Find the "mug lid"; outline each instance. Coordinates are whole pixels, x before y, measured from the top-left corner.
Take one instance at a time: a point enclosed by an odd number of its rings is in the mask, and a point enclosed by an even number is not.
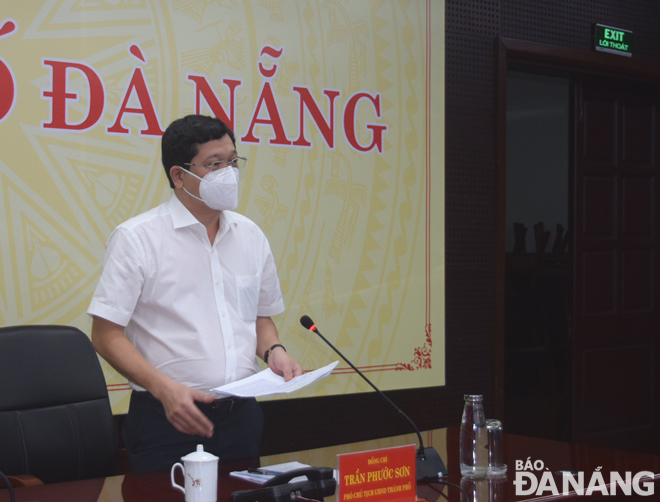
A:
[[[209,461],[218,460],[218,457],[208,452],[204,451],[202,444],[198,444],[196,451],[190,453],[180,458],[185,461]]]

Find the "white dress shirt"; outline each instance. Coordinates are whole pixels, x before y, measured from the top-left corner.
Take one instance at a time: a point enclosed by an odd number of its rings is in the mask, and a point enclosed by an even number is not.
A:
[[[267,238],[256,224],[242,215],[229,211],[221,211],[219,230],[212,245],[205,228],[174,195],[169,201],[119,225],[108,239],[102,274],[88,310],[89,315],[100,317],[125,327],[125,335],[150,364],[178,382],[203,391],[251,375],[259,369],[256,359],[256,316],[272,316],[282,312],[284,307],[276,268]],[[135,383],[129,382],[134,389],[144,390]]]

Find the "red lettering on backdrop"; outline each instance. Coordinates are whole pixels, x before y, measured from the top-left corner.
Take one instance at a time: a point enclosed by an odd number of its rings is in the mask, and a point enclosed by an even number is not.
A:
[[[4,60],[0,57],[0,123],[8,116],[12,109],[15,102],[15,81],[11,70]]]
[[[2,24],[0,28],[0,38],[2,38],[11,34],[16,31],[17,27],[16,22],[12,19],[6,19]]]
[[[271,88],[270,82],[266,81],[263,85],[249,125],[247,133],[240,139],[247,143],[259,143],[259,139],[254,136],[253,131],[256,124],[270,125],[275,133],[275,137],[268,142],[272,145],[277,145],[286,146],[291,145],[291,141],[287,139],[279,112],[277,104]],[[271,78],[277,73],[278,64],[273,64],[271,68],[267,68],[259,61],[258,68],[263,77]],[[267,55],[276,59],[282,56],[283,49],[276,49],[269,46],[265,46],[261,49],[260,56]],[[261,107],[265,103],[268,114],[268,118],[259,118]]]
[[[366,123],[366,128],[371,130],[373,133],[372,141],[369,145],[365,146],[360,145],[357,139],[355,129],[355,115],[358,101],[362,99],[367,99],[373,103],[377,118],[380,118],[380,95],[378,94],[374,97],[365,92],[358,92],[349,99],[344,110],[344,133],[347,140],[352,147],[361,152],[367,152],[376,147],[379,153],[382,153],[383,145],[383,132],[387,129],[387,125],[379,125],[371,123]]]
[[[283,48],[277,49],[270,46],[263,46],[260,52],[260,56],[267,55],[275,59],[279,59],[283,53]],[[260,60],[258,68],[263,77],[269,78],[273,77],[277,70],[277,65],[275,64],[270,68],[266,68]]]
[[[259,124],[270,125],[275,133],[275,137],[270,139],[269,144],[285,146],[292,144],[287,140],[282,121],[278,109],[276,101],[269,82],[265,82],[263,86],[249,126],[248,132],[240,139],[247,143],[259,143],[259,139],[253,135],[254,125]],[[259,118],[261,107],[265,103],[268,113],[268,118]]]
[[[51,68],[51,89],[42,90],[42,97],[50,100],[50,121],[41,124],[45,129],[86,130],[96,125],[103,114],[105,106],[105,92],[102,80],[94,68],[82,62],[68,60],[43,59],[42,64]],[[299,135],[295,141],[290,141],[287,136],[270,80],[277,73],[278,64],[264,65],[261,60],[257,67],[264,81],[246,133],[241,140],[247,143],[260,143],[260,139],[254,133],[256,125],[270,125],[274,135],[268,143],[283,146],[310,147],[311,143],[306,137],[306,114],[311,118],[329,149],[335,149],[335,99],[341,95],[340,91],[327,89],[322,90],[328,101],[327,116],[323,114],[309,89],[303,86],[293,86],[292,90],[299,95]],[[111,134],[130,134],[130,130],[122,125],[124,114],[141,114],[147,126],[139,131],[141,135],[162,136],[163,132],[144,73],[140,67],[135,67],[113,124],[105,130]],[[383,135],[389,126],[368,122],[363,126],[371,132],[371,141],[365,145],[358,141],[356,127],[357,108],[361,100],[369,101],[377,118],[381,117],[380,95],[361,91],[351,96],[345,105],[343,113],[344,137],[356,151],[365,153],[375,149],[381,154],[383,150]],[[221,81],[229,90],[228,100],[229,114],[221,103],[206,76],[189,74],[187,79],[193,82],[195,89],[195,113],[202,113],[202,99],[208,106],[214,115],[234,129],[236,114],[236,89],[243,84],[240,80],[226,78]],[[0,57],[0,123],[7,117],[14,105],[16,97],[16,85],[14,75],[6,62]],[[89,101],[84,119],[77,123],[70,122],[68,115],[70,104],[67,100],[80,100],[78,93],[67,87],[74,72],[80,72],[86,80]],[[283,55],[284,49],[264,46],[259,55],[278,59]],[[0,39],[16,31],[14,20],[6,20],[0,28]],[[128,52],[144,65],[147,60],[139,46],[132,44]]]
[[[106,129],[107,132],[113,134],[129,134],[129,130],[121,124],[122,119],[125,113],[129,113],[142,115],[148,127],[139,131],[141,135],[150,136],[161,136],[164,132],[160,126],[150,93],[148,88],[141,68],[137,67],[133,70],[133,75],[127,89],[114,124]],[[128,102],[132,95],[134,90],[140,107],[129,107]]]
[[[42,97],[51,100],[50,112],[50,122],[41,123],[43,128],[50,129],[73,130],[85,130],[94,126],[100,118],[103,112],[105,100],[105,95],[102,81],[94,69],[81,62],[51,60],[43,59],[42,65],[51,67],[51,89],[42,91]],[[80,123],[68,123],[67,100],[78,100],[78,94],[74,92],[67,92],[67,81],[73,71],[81,72],[87,80],[89,96],[87,115]]]
[[[15,102],[16,89],[15,80],[12,71],[3,58],[0,58],[0,123],[9,115]],[[0,38],[8,36],[16,31],[17,26],[14,20],[6,19],[0,28]]]
[[[195,84],[195,114],[202,114],[202,107],[201,103],[202,99],[207,103],[215,117],[217,117],[231,129],[234,130],[235,104],[235,89],[242,84],[240,80],[223,79],[223,83],[229,88],[229,114],[228,116],[208,81],[207,77],[202,75],[189,75],[186,77]]]
[[[300,97],[299,101],[300,105],[299,110],[299,136],[297,140],[293,142],[294,146],[308,147],[312,145],[305,137],[304,108],[307,108],[312,118],[316,124],[328,148],[334,149],[334,99],[340,95],[340,91],[324,90],[324,93],[329,100],[329,121],[325,120],[319,108],[310,92],[307,88],[294,86],[293,90],[298,93]]]

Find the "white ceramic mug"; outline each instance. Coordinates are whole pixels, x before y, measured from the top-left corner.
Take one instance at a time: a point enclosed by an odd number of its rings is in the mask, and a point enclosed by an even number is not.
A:
[[[182,457],[183,465],[178,462],[173,465],[171,469],[171,485],[184,493],[186,502],[217,502],[217,491],[218,457],[203,450],[203,445],[197,444],[197,450]],[[175,482],[174,475],[177,466],[181,469],[184,476],[184,484],[185,488]]]

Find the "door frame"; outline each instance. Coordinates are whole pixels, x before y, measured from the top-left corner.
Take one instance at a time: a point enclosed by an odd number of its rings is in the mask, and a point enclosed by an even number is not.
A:
[[[496,149],[496,187],[495,284],[497,285],[495,295],[495,337],[494,386],[496,409],[496,416],[504,416],[505,329],[505,281],[506,265],[505,246],[506,224],[506,145],[507,71],[514,65],[530,66],[530,68],[586,74],[596,74],[619,79],[629,79],[656,84],[660,83],[660,65],[622,56],[593,51],[587,51],[504,38],[496,36],[495,51],[495,66],[496,118],[495,126]]]

